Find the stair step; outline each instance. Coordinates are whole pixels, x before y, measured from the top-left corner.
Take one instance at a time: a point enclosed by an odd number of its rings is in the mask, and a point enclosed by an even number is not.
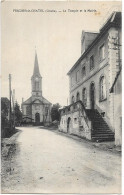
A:
[[[94,125],[96,126],[93,125],[94,128],[99,128],[97,127],[102,128],[108,128],[109,130],[109,127],[107,126],[97,125],[99,126]]]
[[[105,136],[101,137],[97,137],[93,136],[92,139],[97,139],[110,138],[114,138],[114,136],[112,137]]]
[[[92,131],[93,134],[115,134],[111,131]]]
[[[92,135],[92,137],[114,137],[114,135],[110,135],[104,134],[105,135],[101,134],[103,135]]]
[[[112,132],[108,125],[104,120],[102,116],[100,114],[96,109],[94,110],[87,109],[86,111],[89,118],[92,122],[93,127],[92,136],[92,140],[95,141],[114,141],[114,132]]]
[[[101,138],[97,139],[99,138],[95,139],[97,138],[93,138],[92,141],[97,141],[98,139],[99,142],[108,141],[114,141],[116,139],[112,138],[105,138],[99,139]]]
[[[98,132],[103,133],[115,133],[110,130],[111,129],[106,130],[108,129],[95,129],[91,132],[96,133],[100,133]]]
[[[93,128],[93,132],[103,131],[104,132],[111,132],[113,131],[107,128],[102,128],[96,127],[98,128]]]
[[[101,120],[102,119],[98,120],[99,119],[95,120],[92,122],[97,123],[105,123],[105,121],[103,119]]]
[[[97,126],[98,127],[94,126],[96,127],[93,126],[94,131],[102,130],[105,131],[111,131],[110,128],[106,128]]]
[[[101,121],[97,120],[99,121],[94,120],[93,123],[96,124],[103,124],[108,126],[105,121]]]
[[[110,132],[92,132],[93,135],[98,135],[105,134],[109,135],[107,134],[114,135],[114,133]]]

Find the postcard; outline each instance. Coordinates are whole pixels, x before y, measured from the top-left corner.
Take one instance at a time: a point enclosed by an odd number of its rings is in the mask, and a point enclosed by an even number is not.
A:
[[[2,82],[1,87],[2,91],[1,100],[1,170],[1,193],[8,194],[12,193],[17,194],[47,193],[54,194],[97,194],[117,194],[121,193],[122,165],[121,153],[122,143],[122,34],[122,6],[121,1],[1,1],[1,16],[2,20],[1,29],[1,74]]]

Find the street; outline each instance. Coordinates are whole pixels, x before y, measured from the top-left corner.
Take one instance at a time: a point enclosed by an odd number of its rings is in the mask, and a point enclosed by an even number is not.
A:
[[[98,149],[94,147],[87,141],[78,142],[78,141],[68,137],[66,135],[38,127],[20,127],[17,129],[21,130],[19,135],[16,139],[15,145],[16,147],[10,162],[5,163],[10,163],[11,171],[6,173],[8,174],[2,176],[2,193],[121,193],[121,156],[107,151],[103,151]]]

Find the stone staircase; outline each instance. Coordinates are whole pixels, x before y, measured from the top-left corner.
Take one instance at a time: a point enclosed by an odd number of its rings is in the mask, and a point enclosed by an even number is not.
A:
[[[92,110],[93,109],[86,109],[86,112],[89,119],[91,120],[92,124],[92,130],[91,135],[92,141],[99,141],[97,142],[106,141],[114,141],[114,132],[112,132],[112,131],[104,120],[102,116],[100,114],[96,109]]]

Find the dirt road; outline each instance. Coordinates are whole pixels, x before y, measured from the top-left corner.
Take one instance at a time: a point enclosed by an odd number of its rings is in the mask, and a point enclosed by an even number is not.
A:
[[[79,142],[76,140],[46,129],[41,129],[37,127],[20,127],[21,133],[17,137],[15,141],[14,149],[14,153],[7,158],[3,160],[4,166],[2,177],[2,193],[90,193],[121,193],[121,156],[110,152],[100,150],[94,147],[89,143],[83,142]]]

